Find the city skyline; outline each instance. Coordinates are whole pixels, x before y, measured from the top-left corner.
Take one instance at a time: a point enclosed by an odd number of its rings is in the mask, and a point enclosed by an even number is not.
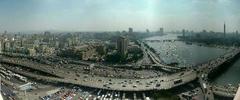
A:
[[[237,99],[240,92],[240,71],[239,67],[240,63],[240,35],[237,30],[240,30],[240,10],[238,6],[240,4],[240,0],[14,0],[0,0],[0,79],[1,85],[0,100],[56,100],[60,99],[85,100],[191,100],[233,100]]]
[[[107,0],[67,0],[69,1],[61,0],[23,0],[19,1],[15,0],[0,0],[0,14],[1,12],[0,21],[0,32],[6,30],[10,32],[35,31],[55,30],[60,31],[119,31],[126,30],[130,27],[132,27],[134,31],[145,31],[147,28],[151,31],[155,31],[162,27],[167,31],[186,29],[190,30],[199,31],[205,29],[219,32],[223,32],[223,23],[226,22],[226,32],[235,32],[236,30],[240,30],[239,24],[240,20],[240,16],[238,6],[239,1],[235,0],[188,0],[171,1],[163,0],[123,0],[119,1]]]

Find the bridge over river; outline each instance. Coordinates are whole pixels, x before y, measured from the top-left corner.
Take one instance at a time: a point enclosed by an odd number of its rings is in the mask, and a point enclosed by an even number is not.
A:
[[[227,65],[231,63],[232,63],[237,59],[240,54],[240,50],[239,48],[235,48],[228,52],[224,55],[212,60],[211,60],[206,63],[201,64],[194,67],[198,74],[199,81],[203,90],[205,91],[205,98],[212,98],[211,100],[213,99],[213,94],[226,97],[234,97],[235,94],[237,90],[237,87],[232,87],[230,88],[225,86],[221,86],[214,84],[209,83],[208,80],[208,79],[211,74],[219,74],[215,72],[219,71],[217,70],[228,67],[231,67]]]

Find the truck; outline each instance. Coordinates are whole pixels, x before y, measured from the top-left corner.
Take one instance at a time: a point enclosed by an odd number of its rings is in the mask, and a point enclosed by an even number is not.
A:
[[[207,92],[207,88],[206,83],[202,83],[204,93],[205,92],[206,93]]]

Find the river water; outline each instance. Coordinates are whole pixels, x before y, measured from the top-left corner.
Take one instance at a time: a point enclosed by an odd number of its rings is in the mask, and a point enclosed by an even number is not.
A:
[[[155,49],[159,55],[159,56],[164,62],[168,64],[173,63],[178,63],[179,68],[180,67],[185,66],[193,66],[202,63],[207,62],[207,61],[215,58],[226,53],[227,49],[206,46],[195,44],[186,43],[182,41],[174,41],[168,42],[170,41],[164,42],[152,42],[148,41],[147,44],[151,47]],[[219,77],[214,80],[215,83],[223,85],[231,84],[236,85],[240,83],[240,59],[234,63],[226,72],[221,74]],[[177,34],[170,34],[162,36],[156,36],[147,38],[144,40],[176,40],[177,38]]]

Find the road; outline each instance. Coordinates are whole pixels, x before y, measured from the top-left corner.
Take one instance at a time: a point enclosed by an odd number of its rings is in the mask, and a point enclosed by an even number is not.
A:
[[[146,79],[129,79],[113,78],[105,77],[93,76],[85,74],[82,74],[78,77],[73,74],[71,75],[66,75],[65,73],[65,77],[64,79],[49,77],[41,76],[37,75],[27,72],[19,71],[15,71],[15,72],[23,75],[26,76],[41,80],[50,81],[51,83],[51,81],[75,84],[83,86],[91,87],[96,88],[111,90],[128,91],[139,91],[158,90],[163,90],[172,88],[189,82],[195,79],[196,79],[196,72],[192,71],[188,71],[184,72],[184,75],[180,76],[181,73],[177,73],[172,75],[166,76],[157,77]],[[175,81],[180,80],[181,78],[182,82],[175,84]]]
[[[212,94],[222,95],[220,96],[225,96],[229,97],[230,93],[229,95],[230,91],[227,88],[223,89],[224,88],[220,89],[213,88],[216,87],[213,83],[213,85],[209,83],[207,78],[208,78],[208,74],[215,70],[219,68],[220,66],[221,65],[228,61],[232,59],[240,53],[240,49],[239,48],[235,48],[237,49],[234,49],[230,51],[224,55],[208,62],[208,63],[201,64],[198,66],[196,67],[198,68],[197,71],[199,72],[198,75],[197,74],[199,80],[198,80],[201,86],[202,90],[206,91],[204,92],[205,100],[214,100],[214,95]],[[206,87],[203,86],[203,84],[206,84]],[[230,95],[233,96],[233,94]],[[233,91],[232,93],[234,93]]]

